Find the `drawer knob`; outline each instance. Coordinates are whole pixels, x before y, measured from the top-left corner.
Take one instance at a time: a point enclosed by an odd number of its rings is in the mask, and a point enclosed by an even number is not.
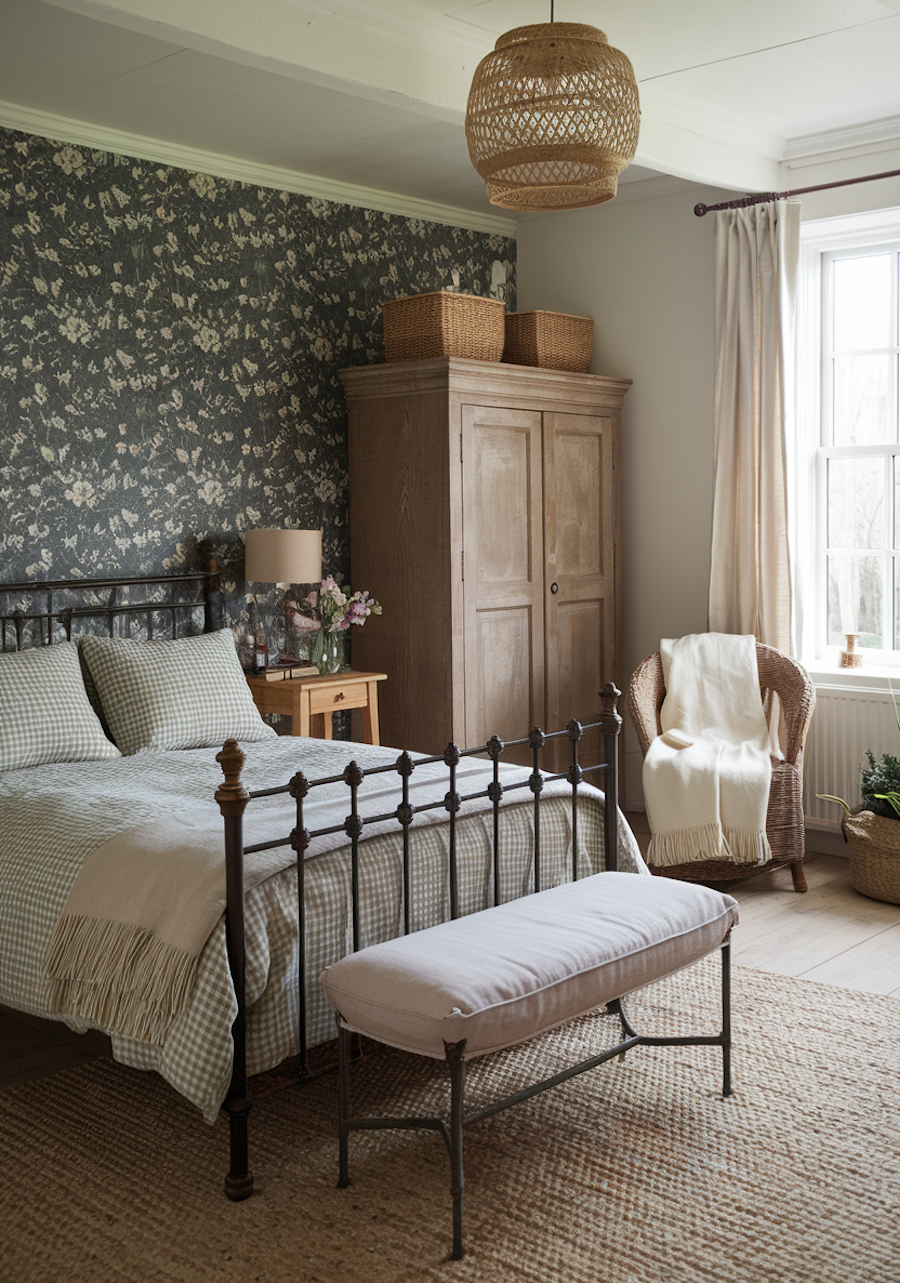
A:
[[[345,697],[345,692],[342,691],[337,693],[335,697],[336,702],[344,701]]]

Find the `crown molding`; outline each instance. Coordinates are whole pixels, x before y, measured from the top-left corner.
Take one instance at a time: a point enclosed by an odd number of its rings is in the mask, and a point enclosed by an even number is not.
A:
[[[337,203],[514,238],[517,224],[515,218],[464,210],[456,207],[329,179],[159,140],[0,101],[0,126],[50,139],[111,152],[121,155],[262,187],[288,191]]]
[[[848,215],[841,215],[808,221],[801,224],[801,243],[819,252],[841,248],[847,245],[870,243],[875,244],[888,240],[896,240],[900,234],[900,207],[895,206]]]
[[[853,151],[857,154],[863,154],[867,151],[879,151],[888,149],[892,144],[900,144],[900,115],[855,126],[851,126],[789,139],[786,144],[782,163],[792,165],[810,158]]]

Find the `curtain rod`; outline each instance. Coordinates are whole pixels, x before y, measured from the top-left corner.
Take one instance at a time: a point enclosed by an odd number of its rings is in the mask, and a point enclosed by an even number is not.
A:
[[[765,203],[813,192],[832,189],[861,183],[900,176],[900,169],[866,176],[817,185],[786,191],[755,194],[739,199],[710,206],[700,203],[694,206],[694,214],[700,218],[708,212],[749,207],[756,204]]]

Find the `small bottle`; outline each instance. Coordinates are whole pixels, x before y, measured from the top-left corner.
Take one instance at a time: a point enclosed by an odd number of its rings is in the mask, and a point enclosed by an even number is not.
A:
[[[239,655],[242,668],[245,674],[252,674],[255,670],[256,618],[256,610],[255,603],[252,598],[248,602],[248,623],[240,630]]]
[[[254,671],[258,673],[266,671],[268,663],[268,644],[265,630],[260,623],[257,627],[255,633],[254,656]]]

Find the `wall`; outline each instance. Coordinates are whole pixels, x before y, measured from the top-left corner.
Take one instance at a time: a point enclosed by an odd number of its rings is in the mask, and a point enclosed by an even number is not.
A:
[[[661,637],[706,630],[713,477],[714,309],[714,218],[693,215],[695,202],[727,199],[726,193],[691,191],[644,200],[628,199],[588,209],[521,220],[518,233],[518,296],[520,309],[543,308],[594,317],[594,356],[591,372],[632,378],[634,382],[625,399],[623,419],[623,529],[625,672],[630,674],[642,658],[658,648]],[[640,803],[640,754],[631,729],[627,726],[625,801]]]
[[[462,291],[514,298],[515,242],[508,238],[317,200],[0,129],[0,581],[153,573],[163,568],[194,567],[210,551],[223,561],[233,619],[239,615],[244,592],[242,530],[256,526],[324,527],[324,571],[348,574],[346,408],[336,371],[346,366],[383,361],[381,301],[457,284]]]

